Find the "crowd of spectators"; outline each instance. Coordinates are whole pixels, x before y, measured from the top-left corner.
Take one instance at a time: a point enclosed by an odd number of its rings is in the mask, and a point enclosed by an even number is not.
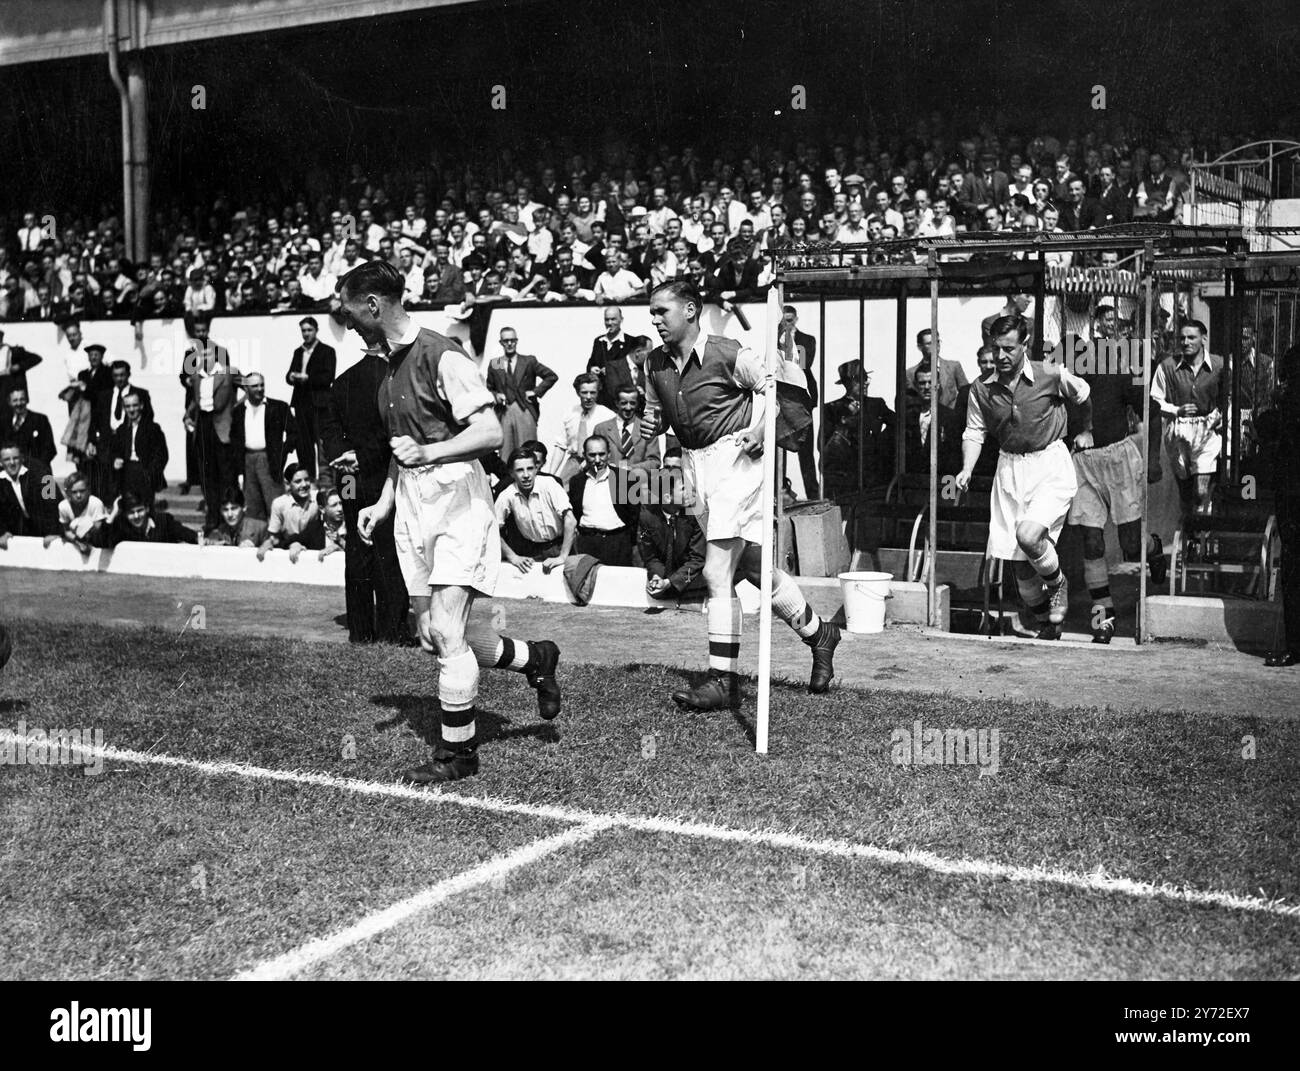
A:
[[[1118,135],[1111,140],[1000,136],[986,128],[981,135],[916,137],[887,146],[862,136],[821,147],[800,141],[791,152],[753,149],[739,161],[708,160],[694,149],[665,147],[606,161],[574,155],[491,181],[448,165],[371,177],[359,165],[330,184],[334,193],[235,206],[223,195],[198,212],[171,205],[156,213],[148,261],[128,261],[120,218],[74,219],[75,211],[27,212],[10,222],[0,253],[0,320],[85,320],[106,317],[170,317],[199,313],[329,311],[336,278],[366,259],[385,258],[405,275],[411,306],[454,306],[468,319],[476,306],[508,301],[617,303],[635,300],[663,279],[690,276],[711,301],[724,306],[760,298],[772,275],[762,255],[770,248],[823,241],[865,244],[908,238],[974,232],[1085,230],[1138,219],[1176,219],[1188,184],[1192,150],[1143,148]]]

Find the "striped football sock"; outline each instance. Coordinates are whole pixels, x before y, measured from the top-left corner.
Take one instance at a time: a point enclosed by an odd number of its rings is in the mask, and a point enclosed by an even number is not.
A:
[[[1048,541],[1047,548],[1041,556],[1034,558],[1029,558],[1030,563],[1038,574],[1047,585],[1054,587],[1060,583],[1061,575],[1056,547]]]
[[[735,676],[738,671],[739,652],[742,629],[741,607],[739,601],[733,598],[714,598],[710,597],[707,610],[709,653],[709,671],[711,676]]]
[[[479,669],[474,652],[467,650],[449,658],[439,657],[438,697],[441,709],[442,740],[450,746],[467,746],[474,738],[476,730],[474,702],[477,696]]]
[[[485,668],[497,668],[523,672],[529,660],[531,653],[530,646],[527,641],[511,639],[488,631],[475,631],[467,633],[467,641],[475,656],[478,666]]]
[[[786,574],[780,571],[775,571],[772,595],[772,609],[784,621],[803,639],[808,642],[814,642],[822,629],[822,622],[820,618],[807,602],[797,584]]]

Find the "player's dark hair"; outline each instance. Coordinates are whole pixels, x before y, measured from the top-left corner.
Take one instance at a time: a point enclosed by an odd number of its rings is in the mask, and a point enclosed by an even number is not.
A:
[[[1028,336],[1029,328],[1028,322],[1024,317],[1017,315],[1005,315],[997,318],[990,327],[989,337],[995,339],[1003,335],[1015,332],[1019,342],[1023,343]]]
[[[339,294],[346,297],[361,292],[369,292],[399,302],[405,289],[405,281],[398,269],[384,260],[376,259],[364,263],[350,270],[338,281],[336,289]]]
[[[693,281],[688,279],[674,279],[665,281],[654,287],[651,292],[651,298],[660,293],[666,292],[676,299],[684,303],[693,302],[697,310],[697,319],[703,308],[703,302],[699,290]]]
[[[225,506],[232,505],[241,508],[245,507],[245,497],[240,489],[232,486],[226,489],[222,495],[220,501],[220,506],[224,508]]]

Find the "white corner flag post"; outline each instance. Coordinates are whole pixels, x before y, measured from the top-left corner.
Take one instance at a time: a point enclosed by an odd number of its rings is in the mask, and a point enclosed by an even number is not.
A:
[[[779,328],[783,305],[781,287],[778,283],[769,289],[767,312],[765,365],[768,373],[765,384],[764,432],[762,462],[763,467],[761,563],[759,621],[758,687],[755,741],[756,753],[767,755],[771,680],[772,599],[774,555],[777,445],[775,441],[777,409],[776,372],[781,359],[778,349]]]

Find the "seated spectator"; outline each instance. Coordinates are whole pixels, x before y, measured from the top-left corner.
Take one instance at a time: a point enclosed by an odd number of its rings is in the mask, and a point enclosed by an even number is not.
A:
[[[219,524],[204,535],[204,545],[258,548],[267,538],[267,522],[247,515],[244,494],[237,488],[231,487],[222,495]]]
[[[204,270],[196,267],[190,270],[188,276],[189,284],[184,293],[182,304],[183,312],[192,315],[216,311],[217,299],[216,291],[206,280]]]
[[[512,452],[509,461],[512,481],[496,500],[496,517],[503,533],[502,558],[525,573],[539,563],[545,572],[563,564],[573,545],[576,534],[576,522],[570,502],[558,481],[540,473],[535,456],[525,445]]]
[[[284,479],[289,490],[273,502],[266,536],[258,550],[258,560],[264,560],[266,552],[274,547],[289,550],[291,562],[296,562],[303,549],[324,550],[324,527],[320,515],[320,509],[312,495],[311,479],[306,468],[295,462],[285,468]]]
[[[626,254],[611,250],[606,257],[604,272],[596,279],[594,290],[595,300],[619,302],[643,296],[645,289],[645,285],[642,279],[628,269],[626,262]]]
[[[320,514],[324,536],[324,546],[319,555],[319,560],[324,561],[330,554],[346,551],[347,530],[341,494],[335,488],[326,488],[316,492],[316,501]]]
[[[660,451],[658,439],[643,440],[641,436],[641,422],[639,411],[642,405],[642,395],[634,384],[621,387],[617,393],[616,418],[597,424],[593,434],[603,435],[610,443],[610,464],[616,467],[634,471],[654,471],[660,468]],[[649,351],[649,340],[638,340],[643,343],[645,352]]]
[[[656,485],[658,490],[657,501],[640,508],[637,539],[641,557],[647,572],[647,594],[653,599],[664,600],[707,595],[707,586],[702,575],[706,542],[697,518],[685,508],[685,484],[681,474],[682,457],[680,448],[673,448],[664,456],[661,476]]]
[[[84,555],[91,550],[90,535],[108,521],[109,514],[103,502],[91,493],[88,479],[80,473],[73,473],[64,483],[65,498],[58,503],[58,516],[64,541],[73,545]]]
[[[28,409],[29,397],[26,387],[20,387],[11,390],[8,396],[9,414],[6,426],[0,432],[6,440],[11,440],[21,446],[27,458],[38,460],[49,466],[54,460],[57,451],[50,420],[43,414]]]
[[[92,532],[89,541],[92,545],[111,549],[124,542],[143,542],[199,544],[199,534],[178,522],[167,511],[152,512],[143,500],[131,492],[121,496],[115,514],[109,523]]]
[[[12,441],[4,441],[0,446],[0,549],[7,548],[10,536],[44,536],[48,544],[60,536],[56,487],[48,466],[39,460],[26,458],[21,447]]]
[[[621,481],[617,480],[609,466],[610,449],[608,440],[602,435],[587,436],[583,445],[585,468],[572,479],[569,489],[569,499],[578,528],[575,553],[589,555],[602,564],[620,566],[631,566],[637,507],[620,494]]]

